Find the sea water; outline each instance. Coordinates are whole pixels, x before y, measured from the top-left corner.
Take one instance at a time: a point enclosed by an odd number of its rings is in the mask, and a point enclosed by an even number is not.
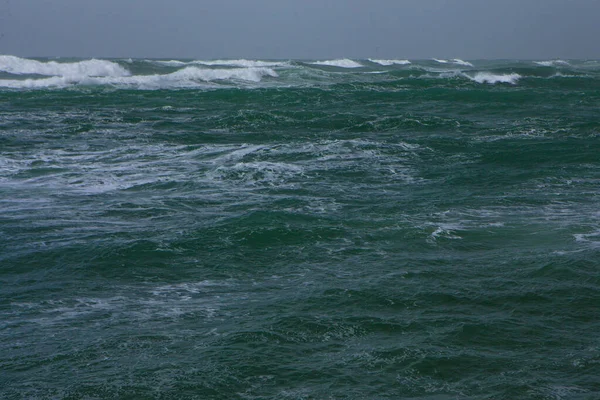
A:
[[[600,399],[600,62],[586,60],[487,61],[483,60],[257,60],[29,59],[0,55],[0,398],[14,399]]]

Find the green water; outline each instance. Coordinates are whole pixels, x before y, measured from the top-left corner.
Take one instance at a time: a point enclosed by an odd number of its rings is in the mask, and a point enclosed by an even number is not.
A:
[[[359,60],[317,65],[310,61],[252,62],[245,60],[206,62],[187,60],[29,60],[0,55],[0,399],[599,399],[600,387],[600,62],[591,61],[502,61],[382,63]]]

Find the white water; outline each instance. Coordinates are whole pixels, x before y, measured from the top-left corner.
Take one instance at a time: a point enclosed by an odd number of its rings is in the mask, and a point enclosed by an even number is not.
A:
[[[145,60],[148,62],[160,65],[174,67],[193,65],[218,66],[240,67],[245,68],[272,67],[278,67],[289,66],[289,61],[265,61],[257,60],[237,59],[235,60],[195,60],[186,62],[177,60],[171,60],[167,61],[161,60]]]
[[[94,76],[122,77],[131,75],[129,71],[118,64],[110,61],[93,59],[89,60],[74,62],[67,62],[63,63],[54,61],[42,62],[36,60],[26,59],[14,56],[2,55],[0,58],[0,71],[18,75],[31,74],[50,76],[66,76],[71,77]]]
[[[534,64],[538,64],[537,65],[550,67],[551,66],[570,66],[570,65],[567,61],[561,60],[550,60],[548,61],[535,61]]]
[[[521,77],[520,75],[515,73],[509,74],[496,74],[485,72],[480,72],[472,76],[465,74],[466,77],[478,83],[496,84],[497,83],[506,83],[515,85]]]
[[[339,59],[337,60],[332,60],[320,61],[312,62],[311,64],[315,65],[330,66],[344,68],[358,68],[363,67],[363,65],[355,61],[348,59]]]
[[[408,60],[399,60],[391,59],[393,60],[377,59],[367,59],[371,62],[382,65],[382,66],[401,65],[407,65],[412,63]]]
[[[108,77],[94,77],[86,75],[76,75],[38,79],[14,80],[0,80],[0,87],[17,89],[22,88],[38,89],[43,88],[57,88],[75,85],[101,85],[132,86],[142,89],[188,88],[201,86],[201,83],[226,80],[253,82],[260,82],[263,77],[277,77],[278,75],[274,70],[267,68],[244,68],[222,69],[203,69],[190,66],[172,73],[163,75],[112,76]]]

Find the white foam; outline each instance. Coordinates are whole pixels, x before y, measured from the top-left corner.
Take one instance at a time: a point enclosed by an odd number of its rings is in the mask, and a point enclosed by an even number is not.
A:
[[[311,64],[315,65],[330,66],[344,68],[358,68],[363,67],[363,65],[355,61],[348,59],[339,59],[335,60],[329,60],[312,62]]]
[[[179,80],[200,80],[204,81],[225,80],[240,80],[256,82],[260,82],[262,78],[266,76],[273,77],[278,77],[278,75],[273,69],[267,68],[257,68],[253,67],[247,68],[223,69],[202,69],[195,67],[187,67],[166,76],[172,79]]]
[[[593,247],[599,247],[600,245],[600,230],[591,233],[583,234],[575,234],[573,235],[576,241],[576,242],[585,243]]]
[[[163,61],[165,60],[144,60],[147,62],[164,66],[171,67],[179,67],[188,65],[189,63],[181,61],[175,60]]]
[[[243,67],[247,68],[254,67],[273,67],[288,66],[290,62],[286,61],[264,61],[256,60],[239,59],[235,60],[214,60],[208,61],[198,60],[190,62],[193,64],[198,64],[210,66],[224,66]]]
[[[445,60],[447,59],[435,59],[434,57],[433,61],[435,61],[441,64],[453,64],[463,66],[473,67],[474,66],[472,63],[459,59]]]
[[[481,84],[486,83],[491,84],[502,83],[506,83],[515,85],[521,77],[521,75],[515,73],[509,74],[495,74],[487,72],[480,72],[472,76],[464,74],[466,77],[476,82]]]
[[[550,60],[548,61],[535,61],[534,64],[538,64],[537,65],[550,67],[551,66],[570,66],[570,65],[567,61],[561,60]]]
[[[197,60],[184,62],[179,60],[145,60],[146,62],[171,67],[178,67],[194,65],[215,66],[241,67],[243,68],[276,67],[289,66],[289,61],[263,61],[257,60],[237,59],[235,60]]]
[[[76,62],[66,63],[60,63],[53,61],[43,62],[12,56],[4,55],[0,57],[0,71],[18,75],[29,74],[33,74],[49,76],[66,76],[71,77],[94,76],[122,77],[131,75],[129,71],[118,64],[110,61],[94,59]]]
[[[371,62],[385,66],[398,65],[407,65],[412,63],[408,60],[394,60],[374,59],[367,59]]]
[[[253,82],[260,82],[263,77],[277,77],[278,75],[274,70],[267,68],[243,68],[221,69],[204,69],[190,66],[172,73],[163,75],[149,75],[98,77],[93,77],[85,75],[77,75],[39,79],[13,80],[0,80],[0,87],[17,89],[22,88],[38,89],[42,88],[63,87],[75,85],[99,85],[132,86],[142,89],[177,88],[188,88],[199,87],[203,83],[226,80]]]
[[[475,66],[471,63],[460,59],[453,59],[452,62],[453,64],[457,64],[458,65],[471,67]]]
[[[250,185],[262,184],[271,185],[278,185],[283,184],[291,177],[302,174],[304,170],[301,166],[292,164],[275,162],[257,161],[253,162],[243,162],[237,163],[231,166],[221,166],[212,172],[208,174],[210,178],[222,181],[232,181],[243,182]]]

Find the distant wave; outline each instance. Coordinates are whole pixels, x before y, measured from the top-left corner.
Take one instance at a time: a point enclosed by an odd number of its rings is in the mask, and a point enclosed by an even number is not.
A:
[[[368,59],[368,61],[385,66],[398,65],[407,65],[412,63],[408,60],[394,60],[374,59]]]
[[[190,66],[172,73],[163,75],[110,76],[103,76],[74,75],[39,79],[13,80],[0,80],[0,87],[13,88],[13,89],[24,88],[34,89],[41,88],[64,87],[74,85],[102,85],[131,86],[142,89],[173,88],[183,88],[198,87],[200,82],[208,82],[226,80],[253,82],[260,82],[263,77],[277,77],[278,75],[274,70],[267,68],[245,68],[223,69],[206,69]]]
[[[235,60],[195,60],[186,62],[177,60],[171,60],[167,61],[159,60],[145,60],[160,65],[175,67],[190,65],[222,66],[241,67],[247,68],[256,67],[272,67],[289,66],[289,61],[265,61],[257,60],[237,59]]]
[[[194,61],[191,63],[212,66],[228,66],[247,67],[245,68],[254,67],[271,67],[288,66],[290,62],[284,61],[264,61],[256,60],[238,59],[236,60],[216,60],[204,61],[200,60]]]
[[[0,71],[18,75],[33,74],[49,76],[98,76],[123,77],[132,75],[129,71],[118,64],[110,61],[93,59],[89,60],[74,62],[64,62],[66,63],[51,61],[45,62],[6,55],[0,56]]]
[[[515,73],[509,74],[495,74],[487,72],[480,72],[472,76],[465,74],[466,77],[476,82],[481,84],[485,83],[489,84],[504,83],[515,85],[521,77],[521,75]]]
[[[471,67],[475,66],[471,63],[460,59],[444,60],[446,59],[435,59],[434,57],[433,61],[435,61],[441,64],[452,64]]]
[[[460,59],[453,59],[452,62],[454,64],[471,67],[475,66],[471,63]]]
[[[180,67],[185,66],[190,64],[191,63],[177,60],[167,60],[169,61],[163,60],[143,60],[146,62],[162,66],[171,67]]]
[[[355,61],[348,59],[338,59],[336,60],[331,60],[311,62],[311,64],[316,65],[331,66],[335,67],[348,68],[358,68],[363,67],[363,65]]]
[[[570,66],[570,65],[567,61],[561,60],[550,60],[548,61],[535,61],[534,63],[541,66],[548,66],[546,67],[555,66]]]

